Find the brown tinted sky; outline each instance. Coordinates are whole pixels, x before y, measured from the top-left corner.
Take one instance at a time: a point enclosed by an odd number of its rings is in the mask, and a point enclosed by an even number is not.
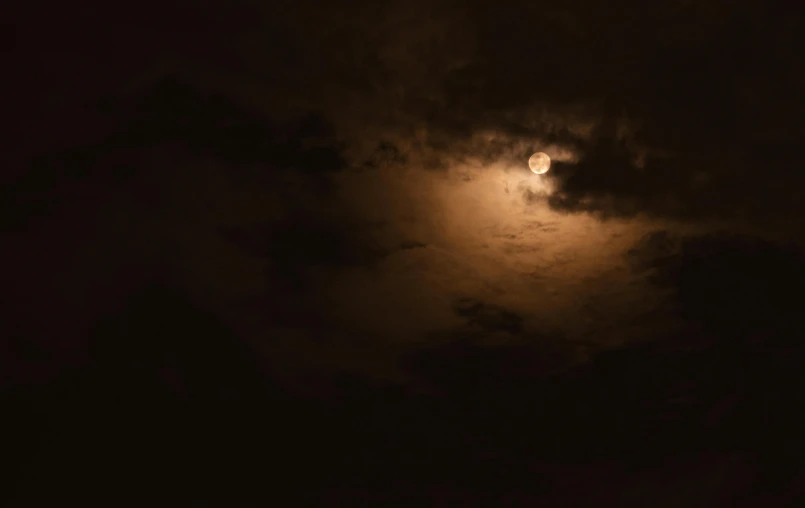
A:
[[[407,350],[464,336],[483,343],[561,341],[570,359],[583,358],[593,350],[693,326],[677,315],[672,288],[658,285],[634,264],[635,249],[663,230],[670,240],[656,256],[676,256],[687,238],[707,232],[735,232],[795,241],[801,218],[799,151],[802,73],[797,18],[771,4],[743,7],[721,2],[620,2],[617,7],[577,2],[330,2],[290,2],[139,6],[121,10],[95,5],[80,9],[29,4],[16,33],[16,149],[11,152],[19,189],[14,216],[16,264],[8,264],[21,326],[42,338],[63,327],[90,327],[102,301],[111,305],[152,273],[168,273],[200,301],[231,321],[276,364],[295,374],[349,367],[389,376],[403,375],[392,365]],[[542,179],[527,172],[527,157],[540,149],[555,159],[551,172]],[[60,318],[41,320],[35,302],[52,307]],[[106,178],[111,166],[128,168],[127,177]],[[34,209],[43,199],[51,206],[32,219]]]
[[[8,434],[23,506],[43,506],[92,493],[101,506],[137,494],[176,506],[262,506],[267,499],[320,495],[319,506],[356,505],[376,494],[377,505],[423,506],[440,496],[466,506],[803,506],[805,383],[802,374],[805,276],[802,150],[805,35],[800,14],[785,3],[714,0],[412,1],[214,0],[123,3],[21,1],[0,16],[13,27],[3,75],[6,123],[0,193],[0,392],[16,431]],[[540,178],[528,171],[527,159],[536,150],[552,156],[551,171]]]

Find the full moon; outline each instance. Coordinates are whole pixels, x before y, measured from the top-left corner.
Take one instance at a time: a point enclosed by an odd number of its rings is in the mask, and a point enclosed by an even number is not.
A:
[[[533,173],[538,174],[544,174],[549,170],[551,161],[549,156],[543,152],[536,152],[529,158],[528,163],[530,168]]]

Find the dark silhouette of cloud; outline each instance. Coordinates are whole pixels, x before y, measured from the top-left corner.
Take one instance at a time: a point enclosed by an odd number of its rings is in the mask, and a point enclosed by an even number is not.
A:
[[[464,298],[457,301],[454,306],[456,314],[466,319],[470,326],[477,327],[485,331],[503,331],[512,334],[518,334],[522,329],[522,324],[523,320],[522,316],[493,304],[489,304],[470,298]]]
[[[42,503],[54,496],[73,498],[79,496],[93,503],[120,490],[139,485],[130,500],[145,492],[160,489],[167,498],[213,499],[241,494],[225,492],[232,488],[247,488],[253,479],[245,469],[231,476],[224,466],[254,453],[255,460],[270,441],[258,431],[262,426],[277,428],[282,418],[259,409],[262,404],[282,405],[280,394],[247,346],[218,319],[191,302],[179,291],[156,283],[133,295],[120,314],[108,316],[95,330],[91,342],[89,368],[63,373],[54,384],[29,388],[28,395],[37,404],[34,414],[42,435],[31,435],[28,452],[33,458],[22,470],[19,487],[20,501]],[[45,477],[58,489],[49,491],[32,488]]]
[[[666,230],[658,230],[647,234],[639,240],[637,244],[626,253],[628,260],[634,269],[638,271],[643,271],[663,266],[670,261],[671,257],[678,252],[679,246],[679,240]]]
[[[412,241],[405,241],[400,244],[400,249],[405,250],[415,249],[422,248],[426,248],[427,244],[421,242],[410,240]]]
[[[797,342],[805,324],[802,318],[804,307],[798,295],[805,286],[805,273],[803,269],[804,253],[794,245],[781,245],[750,237],[714,234],[679,241],[677,252],[669,255],[669,239],[664,233],[654,233],[643,244],[644,252],[648,253],[657,272],[653,279],[658,284],[674,288],[677,305],[685,321],[702,324],[715,334],[726,334],[735,338],[741,337],[771,344],[780,340]]]
[[[220,92],[201,90],[182,79],[168,76],[125,96],[107,98],[100,105],[100,110],[107,114],[116,115],[127,128],[117,135],[127,140],[138,140],[144,144],[178,142],[195,154],[220,159],[234,164],[259,163],[325,173],[342,169],[345,165],[332,125],[318,113],[311,112],[299,118],[291,125],[280,126],[272,123],[266,116],[248,108]]]

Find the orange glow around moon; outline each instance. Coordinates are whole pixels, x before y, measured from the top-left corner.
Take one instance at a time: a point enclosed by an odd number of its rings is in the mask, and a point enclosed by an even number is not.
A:
[[[546,153],[542,152],[535,152],[529,159],[528,163],[531,170],[533,172],[536,174],[544,174],[549,170],[551,161],[550,157]]]

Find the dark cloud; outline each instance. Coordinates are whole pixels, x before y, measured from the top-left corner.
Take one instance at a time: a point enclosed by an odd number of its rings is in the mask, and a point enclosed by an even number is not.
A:
[[[365,21],[363,25],[325,26],[309,21],[326,35],[315,36],[310,48],[327,41],[337,45],[330,51],[307,51],[300,65],[328,78],[329,89],[319,93],[336,97],[357,93],[349,109],[325,107],[353,143],[362,144],[384,132],[383,152],[406,152],[416,147],[451,157],[473,152],[494,158],[494,143],[465,143],[475,133],[492,130],[510,137],[571,146],[582,158],[566,178],[560,165],[554,168],[561,185],[551,204],[559,209],[631,216],[641,213],[687,218],[718,217],[760,222],[779,219],[798,210],[795,190],[803,183],[798,176],[801,102],[795,93],[805,74],[795,55],[805,42],[796,29],[798,17],[777,7],[730,3],[665,1],[652,3],[624,2],[616,9],[579,2],[493,5],[476,1],[459,7],[448,2],[434,4],[422,24],[405,9],[382,6],[355,17]],[[372,32],[371,26],[387,30],[376,45],[362,48],[341,61],[331,53],[342,55]],[[360,76],[367,86],[352,85],[344,76]],[[576,131],[591,122],[599,126],[587,135]],[[427,136],[417,139],[416,129],[427,129]]]
[[[268,403],[275,409],[283,406],[282,396],[261,367],[256,355],[219,319],[176,288],[157,281],[132,294],[119,311],[108,315],[93,329],[88,367],[63,374],[54,385],[34,386],[25,394],[41,406],[24,408],[36,429],[19,430],[18,436],[29,449],[20,451],[22,476],[17,478],[11,495],[28,490],[44,473],[65,496],[106,496],[125,482],[121,470],[133,474],[145,466],[150,470],[142,484],[144,489],[156,488],[162,477],[172,476],[171,486],[165,485],[164,496],[214,497],[220,495],[215,485],[240,483],[245,488],[249,474],[243,469],[235,479],[222,468],[209,469],[210,461],[231,464],[245,453],[261,456],[274,439],[261,434],[260,427],[282,432],[281,418],[278,414],[269,419],[258,407]],[[103,480],[104,486],[88,490],[75,485],[81,475]],[[26,502],[41,503],[51,496],[49,492],[25,493]],[[190,479],[210,478],[210,488],[190,485]],[[89,459],[77,465],[68,459],[79,452]],[[121,468],[111,475],[106,467],[113,462]],[[214,434],[223,437],[220,442],[209,437]]]
[[[532,334],[517,344],[483,344],[481,334],[461,333],[442,344],[420,348],[403,358],[403,365],[425,381],[426,385],[449,396],[464,397],[473,397],[476,390],[487,390],[489,395],[529,389],[524,387],[559,371],[575,362],[576,351],[562,338],[548,335]],[[465,390],[470,384],[475,388],[470,391]]]
[[[415,241],[405,241],[400,244],[400,249],[405,250],[423,248],[427,247],[427,244],[421,242]]]
[[[168,76],[125,95],[105,99],[100,106],[101,111],[116,118],[116,122],[126,127],[115,135],[122,140],[141,143],[141,147],[161,143],[178,143],[196,156],[209,157],[233,164],[260,163],[282,168],[303,169],[307,172],[325,172],[343,169],[345,164],[332,125],[318,113],[308,113],[295,120],[291,125],[279,125],[268,117],[237,103],[237,99],[216,91],[206,91],[182,79]]]
[[[520,315],[502,308],[498,306],[489,304],[469,298],[465,298],[455,302],[455,312],[463,318],[465,318],[470,326],[478,327],[483,330],[488,332],[503,331],[511,334],[515,334],[521,331],[523,319]]]
[[[551,203],[557,209],[630,216],[645,212],[662,216],[735,218],[747,221],[769,221],[800,214],[795,191],[802,183],[799,178],[802,101],[797,98],[805,74],[797,56],[805,43],[797,27],[801,18],[779,6],[666,0],[649,4],[627,0],[614,9],[579,1],[495,4],[442,2],[313,5],[308,2],[283,2],[281,9],[234,3],[219,30],[209,33],[203,49],[169,35],[170,58],[193,70],[215,65],[215,73],[198,74],[209,84],[218,83],[210,74],[234,76],[228,90],[254,109],[276,117],[300,119],[313,110],[331,124],[347,155],[339,155],[332,138],[303,149],[266,143],[264,121],[231,114],[214,96],[201,114],[178,90],[160,92],[176,114],[184,107],[196,126],[189,138],[197,150],[248,160],[270,154],[283,164],[292,160],[309,170],[339,170],[348,160],[368,167],[411,160],[428,167],[441,167],[443,160],[471,153],[494,159],[501,142],[469,142],[475,133],[493,131],[504,136],[503,146],[525,139],[537,144],[558,143],[581,155],[580,163],[571,168],[553,167],[561,187]],[[188,15],[196,27],[209,18],[212,7],[202,5]],[[159,122],[167,130],[179,127],[163,112]],[[128,82],[141,80],[144,70],[131,68]],[[86,28],[87,41],[104,30]],[[299,126],[298,136],[307,136],[309,127]],[[140,104],[141,117],[147,116],[148,106]]]
[[[293,270],[295,266],[299,268],[320,265],[366,265],[387,254],[377,246],[373,249],[370,244],[371,239],[358,239],[368,226],[363,227],[312,221],[306,224],[300,220],[292,225],[280,224],[273,227],[246,226],[244,230],[223,230],[222,234],[254,255],[263,256],[281,265],[283,270]],[[412,246],[404,245],[402,249],[418,248],[424,245],[414,244]]]
[[[325,175],[344,169],[346,163],[331,124],[319,114],[310,112],[295,119],[289,124],[274,122],[265,115],[239,104],[237,98],[212,90],[206,90],[183,79],[167,76],[125,94],[110,94],[96,101],[96,109],[114,125],[99,141],[79,143],[67,149],[53,149],[33,158],[27,171],[4,187],[0,200],[7,213],[2,216],[9,227],[25,229],[33,221],[51,216],[69,203],[118,191],[149,170],[143,159],[155,150],[178,149],[188,157],[228,164],[230,177],[248,181],[272,179],[272,173],[299,171],[308,176],[308,186],[313,193],[326,194],[330,183]]]
[[[793,245],[781,245],[753,238],[734,235],[711,235],[680,240],[675,248],[665,233],[653,233],[641,246],[655,271],[652,280],[656,283],[673,289],[678,309],[685,321],[702,325],[711,333],[737,340],[750,339],[760,344],[799,343],[804,324],[802,317],[804,308],[800,294],[805,286],[804,253]]]
[[[245,398],[257,396],[251,390],[259,390],[262,378],[257,357],[221,320],[198,305],[180,291],[161,282],[145,285],[130,296],[120,313],[105,318],[95,327],[90,344],[92,363],[110,370],[105,375],[118,376],[125,382],[133,381],[132,376],[151,377],[145,382],[159,382],[160,376],[167,389],[174,382],[173,390],[186,389],[201,397]],[[212,364],[220,373],[220,378],[209,368]],[[168,377],[172,373],[175,379]]]
[[[478,32],[478,53],[470,66],[484,82],[486,93],[472,99],[476,112],[488,112],[498,107],[522,112],[511,117],[528,118],[524,106],[535,102],[551,106],[569,102],[582,103],[601,123],[588,142],[579,147],[584,156],[570,178],[562,180],[562,196],[552,202],[556,207],[631,215],[644,211],[667,216],[700,217],[707,215],[753,217],[787,213],[795,196],[779,183],[782,179],[795,189],[802,183],[794,169],[801,164],[795,137],[784,131],[801,131],[795,113],[803,104],[793,99],[791,85],[805,76],[794,55],[804,41],[795,34],[796,17],[773,8],[706,3],[663,2],[648,4],[628,1],[617,10],[573,2],[559,10],[548,5],[511,7],[514,12],[489,6],[480,10],[474,27]],[[638,146],[649,152],[641,165],[634,162]],[[530,135],[542,136],[545,125],[538,122]],[[625,120],[632,125],[619,132],[618,123]],[[749,117],[763,116],[765,121],[754,123]],[[775,195],[779,202],[772,206],[768,200]],[[770,113],[791,107],[787,114]],[[504,122],[495,127],[509,131]]]
[[[679,246],[679,240],[666,230],[658,230],[647,234],[642,237],[634,247],[627,252],[627,258],[634,269],[641,272],[662,266],[669,262],[672,256],[678,252]]]
[[[673,237],[664,232],[656,232],[647,236],[631,254],[644,274],[657,286],[670,289],[674,309],[689,330],[672,342],[687,372],[698,379],[689,384],[724,398],[709,410],[706,421],[722,429],[721,438],[725,443],[735,439],[752,452],[758,454],[761,461],[780,453],[787,453],[781,443],[791,439],[799,447],[799,437],[776,438],[791,435],[801,418],[798,414],[802,407],[802,377],[796,366],[804,353],[802,339],[804,330],[802,289],[805,285],[805,274],[802,267],[805,253],[797,246],[728,233]],[[777,422],[778,436],[759,430],[761,415]],[[677,366],[667,376],[675,380],[683,371]]]

